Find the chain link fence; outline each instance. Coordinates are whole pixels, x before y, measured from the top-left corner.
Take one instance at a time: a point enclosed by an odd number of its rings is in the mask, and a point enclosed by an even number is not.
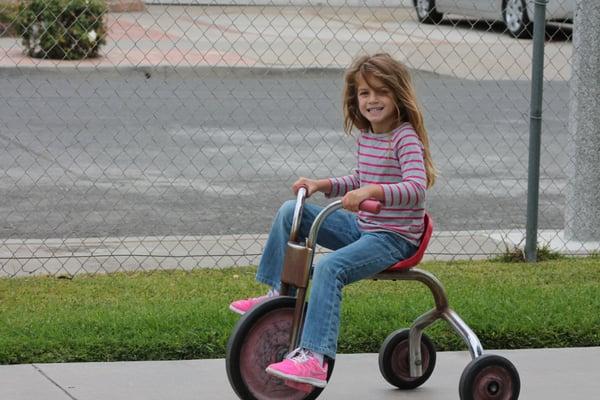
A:
[[[429,193],[428,207],[437,225],[428,256],[435,259],[484,258],[504,253],[516,244],[522,245],[525,230],[532,40],[513,37],[529,35],[531,12],[521,1],[437,1],[401,1],[254,1],[189,5],[170,1],[110,2],[99,19],[88,16],[88,26],[67,12],[66,3],[88,12],[92,7],[88,0],[48,0],[35,16],[52,7],[65,7],[48,20],[22,19],[26,7],[0,0],[0,184],[2,221],[0,225],[0,271],[2,275],[67,274],[250,265],[257,262],[272,218],[280,204],[291,197],[290,184],[299,176],[322,177],[343,175],[354,168],[354,140],[342,133],[341,99],[344,69],[357,54],[386,51],[411,67],[429,132],[433,156],[441,175]],[[574,1],[548,1],[547,16],[562,20],[547,22],[539,215],[540,241],[568,254],[595,251],[589,247],[567,248],[563,234],[569,110],[569,81],[572,71],[572,20]],[[68,22],[49,47],[63,45],[63,58],[51,59],[42,34],[67,16]],[[85,56],[97,51],[98,56],[66,60],[81,46]],[[35,52],[26,53],[22,37],[28,35]]]

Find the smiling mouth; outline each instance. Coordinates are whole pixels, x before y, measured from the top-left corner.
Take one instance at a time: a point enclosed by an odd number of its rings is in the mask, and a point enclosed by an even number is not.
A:
[[[376,111],[374,112],[382,111],[384,107],[369,107],[371,108],[367,108],[368,113],[369,112],[371,112]]]

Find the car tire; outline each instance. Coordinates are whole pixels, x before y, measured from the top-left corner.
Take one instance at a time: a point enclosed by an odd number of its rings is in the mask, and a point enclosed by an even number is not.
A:
[[[502,15],[507,31],[510,35],[516,38],[523,39],[528,39],[532,37],[533,33],[533,25],[529,17],[527,10],[526,0],[503,0]]]
[[[418,21],[422,23],[429,24],[439,24],[443,18],[443,14],[438,12],[435,7],[435,0],[414,0],[414,5],[416,10]]]

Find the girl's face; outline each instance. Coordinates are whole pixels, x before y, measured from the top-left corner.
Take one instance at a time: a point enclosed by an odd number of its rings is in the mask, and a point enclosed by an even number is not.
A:
[[[392,131],[398,125],[398,112],[394,100],[392,91],[380,80],[372,76],[370,80],[371,85],[369,85],[359,72],[356,79],[359,111],[370,123],[374,133],[384,133]]]

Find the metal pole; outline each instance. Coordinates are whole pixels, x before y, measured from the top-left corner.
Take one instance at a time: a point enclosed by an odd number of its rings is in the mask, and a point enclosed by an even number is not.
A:
[[[527,217],[526,234],[525,255],[527,262],[536,262],[537,258],[537,236],[538,214],[539,186],[540,153],[541,143],[542,102],[543,96],[544,44],[545,36],[545,17],[547,0],[535,0],[533,45],[532,68],[532,81],[530,113],[530,129],[528,175]]]

